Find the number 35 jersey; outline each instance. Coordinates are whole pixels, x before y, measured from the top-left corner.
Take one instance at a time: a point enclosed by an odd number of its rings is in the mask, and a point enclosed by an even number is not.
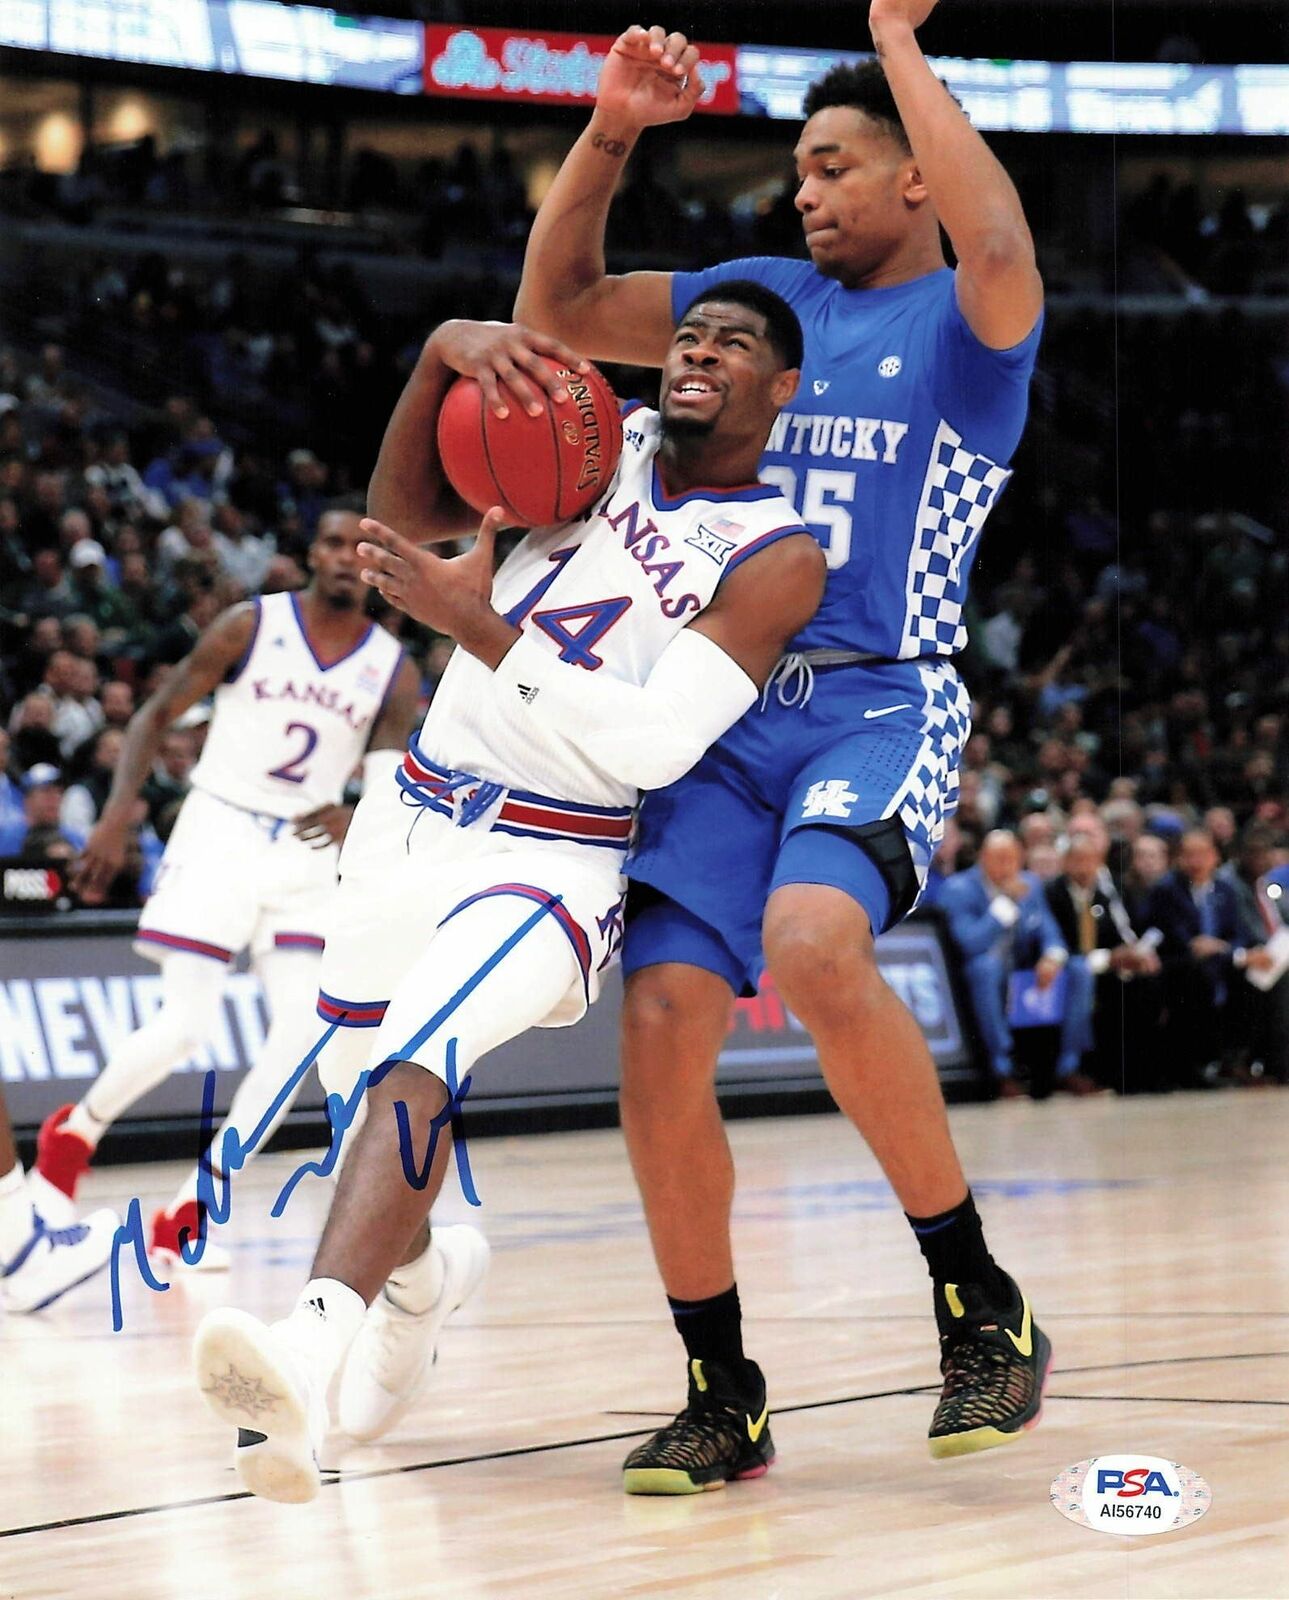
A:
[[[491,600],[496,610],[575,672],[605,672],[622,681],[642,686],[670,641],[710,604],[724,579],[744,561],[781,538],[804,532],[800,519],[778,489],[760,482],[731,488],[698,487],[670,495],[659,467],[660,417],[641,405],[624,407],[624,449],[609,491],[583,518],[527,534],[498,570]],[[488,780],[573,801],[604,806],[633,806],[637,792],[597,768],[572,741],[555,733],[536,733],[521,704],[502,697],[491,670],[459,649],[447,667],[417,741],[420,752],[441,765],[477,774]]]
[[[307,638],[297,595],[285,591],[257,599],[255,628],[247,654],[215,693],[213,717],[202,754],[192,774],[193,787],[237,807],[288,819],[341,799],[346,781],[363,756],[372,728],[402,660],[401,646],[382,628],[373,623],[350,653],[325,665]]]

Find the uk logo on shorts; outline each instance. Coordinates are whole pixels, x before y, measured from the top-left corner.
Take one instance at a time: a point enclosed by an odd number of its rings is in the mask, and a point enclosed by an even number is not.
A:
[[[818,781],[806,792],[801,815],[807,819],[824,816],[846,819],[850,817],[853,807],[861,797],[850,790],[847,779]]]
[[[1203,1477],[1173,1461],[1141,1454],[1107,1455],[1081,1462],[1063,1472],[1051,1485],[1051,1503],[1067,1519],[1094,1530],[1121,1536],[1161,1534],[1191,1525],[1210,1507],[1211,1492]]]

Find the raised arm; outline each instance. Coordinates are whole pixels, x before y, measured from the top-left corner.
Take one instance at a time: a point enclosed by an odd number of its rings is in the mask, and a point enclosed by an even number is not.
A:
[[[72,887],[79,893],[92,895],[104,893],[122,866],[134,804],[149,773],[163,735],[187,709],[214,691],[246,654],[252,642],[256,621],[256,605],[245,601],[224,612],[201,636],[191,653],[176,665],[159,689],[139,708],[127,728],[108,798],[72,874]]]
[[[602,68],[592,120],[569,152],[541,205],[529,237],[515,315],[523,324],[570,340],[594,359],[660,366],[671,335],[670,273],[642,272],[610,277],[605,270],[604,239],[610,205],[628,157],[645,127],[687,118],[702,93],[697,50],[680,34],[633,26],[616,40]]]
[[[372,517],[397,527],[420,544],[453,538],[469,530],[475,520],[445,480],[437,455],[436,426],[443,400],[458,374],[477,379],[498,417],[504,417],[513,403],[538,412],[536,388],[545,388],[557,401],[565,398],[564,386],[542,359],[543,355],[581,371],[584,360],[559,339],[510,324],[453,320],[439,326],[426,342],[387,426],[368,489],[367,506]]]
[[[1041,310],[1043,295],[1031,234],[1018,195],[1005,170],[930,69],[913,31],[931,14],[937,0],[872,0],[869,17],[872,38],[927,190],[958,258],[956,281],[958,301],[966,321],[983,345],[1004,350],[1019,343],[1032,331]]]

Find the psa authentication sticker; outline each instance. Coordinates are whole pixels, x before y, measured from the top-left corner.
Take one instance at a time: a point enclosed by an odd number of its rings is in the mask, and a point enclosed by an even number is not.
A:
[[[1053,1506],[1070,1521],[1108,1534],[1129,1536],[1157,1534],[1188,1527],[1200,1518],[1211,1505],[1211,1492],[1204,1478],[1178,1463],[1149,1455],[1117,1454],[1093,1458],[1070,1467],[1052,1482],[1050,1496]]]

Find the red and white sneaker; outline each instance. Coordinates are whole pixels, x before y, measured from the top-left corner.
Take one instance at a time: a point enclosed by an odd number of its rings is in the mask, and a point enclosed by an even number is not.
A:
[[[205,1243],[199,1258],[195,1263],[182,1253],[181,1233],[188,1241],[191,1255],[198,1232],[199,1216],[198,1203],[193,1199],[171,1208],[158,1211],[152,1216],[148,1252],[160,1256],[169,1267],[189,1272],[227,1271],[230,1265],[230,1255],[226,1248],[213,1242],[210,1235],[211,1223],[207,1219]]]
[[[88,1141],[64,1126],[74,1107],[68,1104],[57,1109],[42,1124],[38,1134],[35,1173],[42,1180],[35,1197],[42,1213],[50,1222],[65,1223],[75,1214],[72,1207],[79,1181],[91,1163],[95,1147]],[[67,1204],[58,1203],[59,1194]]]

